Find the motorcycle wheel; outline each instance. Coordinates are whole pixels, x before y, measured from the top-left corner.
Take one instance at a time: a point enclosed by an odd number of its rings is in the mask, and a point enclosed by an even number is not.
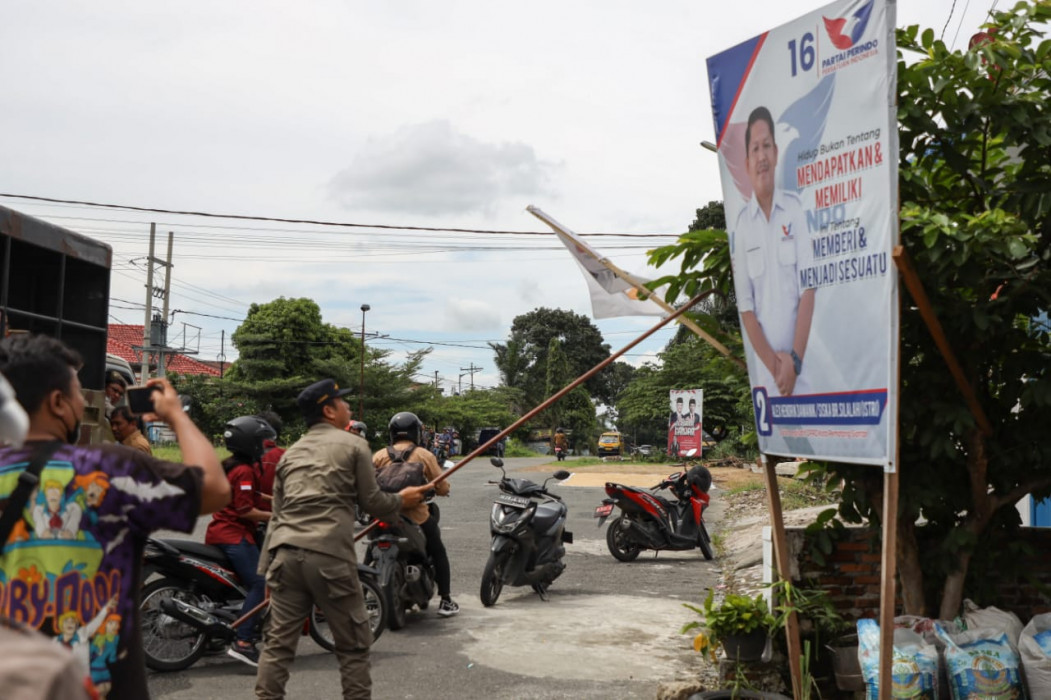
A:
[[[201,598],[190,589],[186,582],[173,578],[161,578],[144,586],[140,608],[142,643],[146,666],[157,671],[177,671],[190,667],[202,656],[206,649],[207,635],[191,626],[175,619],[164,612],[160,605],[163,600],[176,599],[198,607],[202,604]]]
[[[503,570],[507,560],[507,554],[490,553],[483,572],[480,590],[481,601],[485,607],[490,607],[497,602],[503,587]]]
[[[387,610],[387,625],[393,632],[406,626],[406,607],[402,592],[405,586],[404,571],[400,566],[395,566],[390,578],[388,586],[385,591],[385,595]]]
[[[711,561],[714,557],[714,552],[710,538],[703,522],[701,522],[699,526],[699,535],[698,539],[700,548],[705,560]]]
[[[636,559],[641,551],[641,546],[629,539],[626,531],[620,527],[620,523],[626,521],[626,518],[622,518],[610,523],[607,529],[606,535],[606,539],[609,551],[617,560],[624,562],[630,562]]]
[[[361,577],[360,581],[364,600],[364,604],[374,642],[380,637],[386,626],[385,611],[385,605],[382,593],[377,584],[369,577]],[[335,650],[335,641],[325,615],[319,607],[315,606],[310,617],[309,633],[312,639],[324,649],[331,652]]]

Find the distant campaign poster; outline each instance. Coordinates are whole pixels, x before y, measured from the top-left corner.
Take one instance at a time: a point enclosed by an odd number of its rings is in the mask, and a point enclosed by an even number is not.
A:
[[[896,60],[894,39],[895,3],[887,0],[837,1],[707,59],[707,63],[736,297],[740,315],[760,448],[764,453],[883,465],[893,470],[896,415],[898,312],[896,272],[891,252],[898,241],[897,202]]]
[[[669,395],[670,409],[667,452],[669,456],[685,456],[694,448],[698,457],[702,455],[702,442],[703,390],[694,390],[671,390]]]

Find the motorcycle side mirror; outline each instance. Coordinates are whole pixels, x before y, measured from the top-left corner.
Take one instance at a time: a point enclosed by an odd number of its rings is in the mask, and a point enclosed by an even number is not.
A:
[[[560,481],[564,480],[570,477],[571,473],[566,470],[557,470],[553,475],[554,478]]]
[[[443,463],[442,468],[445,470],[451,469],[455,464],[452,460],[447,460]]]
[[[684,456],[688,458],[692,458],[697,455],[697,450],[696,448],[692,448],[686,452]]]
[[[501,468],[505,465],[502,459],[498,457],[492,457],[490,460],[491,465],[495,467]]]

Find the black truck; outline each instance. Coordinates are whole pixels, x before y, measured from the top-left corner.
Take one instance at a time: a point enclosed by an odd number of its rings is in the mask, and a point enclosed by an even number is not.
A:
[[[0,337],[21,332],[41,333],[57,337],[79,352],[85,362],[79,374],[87,403],[81,442],[99,442],[103,412],[112,250],[109,245],[4,206],[0,206]]]

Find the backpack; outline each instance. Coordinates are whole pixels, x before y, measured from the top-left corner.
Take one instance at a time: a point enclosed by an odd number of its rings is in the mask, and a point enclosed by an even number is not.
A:
[[[391,447],[386,448],[391,461],[376,472],[376,480],[381,490],[396,493],[407,487],[421,486],[427,483],[423,463],[418,461],[408,461],[417,447],[413,446],[399,453]]]

